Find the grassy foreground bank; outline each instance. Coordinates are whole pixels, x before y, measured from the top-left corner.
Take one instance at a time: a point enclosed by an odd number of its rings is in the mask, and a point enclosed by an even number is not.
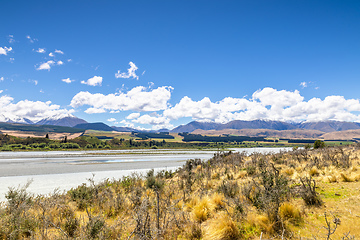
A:
[[[119,179],[105,180],[98,185],[91,178],[84,184],[65,193],[56,192],[46,196],[34,196],[26,191],[26,187],[10,189],[6,196],[7,201],[3,203],[0,209],[0,239],[186,239],[310,239],[353,239],[360,236],[360,158],[360,145],[352,145],[343,148],[298,149],[292,152],[273,154],[254,154],[247,156],[241,153],[222,152],[205,162],[196,159],[190,160],[180,169],[175,172],[164,171],[157,173],[150,171],[145,176],[133,175]]]

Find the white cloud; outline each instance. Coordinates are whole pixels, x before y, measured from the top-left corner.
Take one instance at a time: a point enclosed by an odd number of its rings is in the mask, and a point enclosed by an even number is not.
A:
[[[129,68],[127,73],[123,72],[122,74],[120,70],[119,69],[117,73],[115,73],[115,77],[118,78],[131,78],[139,80],[138,79],[140,78],[136,75],[135,71],[139,68],[132,62],[129,62],[130,68]]]
[[[322,100],[318,98],[313,98],[308,101],[304,101],[304,97],[296,90],[292,92],[284,90],[279,91],[272,88],[265,88],[254,92],[251,99],[239,98],[231,98],[229,97],[217,102],[213,102],[208,98],[204,98],[199,101],[194,101],[190,98],[186,96],[181,99],[175,106],[164,110],[163,116],[172,119],[178,119],[184,117],[190,117],[195,120],[204,121],[210,121],[224,123],[234,120],[253,120],[257,119],[300,122],[301,121],[323,121],[327,120],[348,121],[360,121],[360,116],[356,114],[360,109],[360,103],[358,99],[346,99],[341,96],[329,96]]]
[[[64,54],[64,52],[60,50],[57,50],[56,48],[55,53],[62,54]]]
[[[7,48],[9,47],[0,47],[0,55],[7,55],[8,52],[12,51],[12,47]]]
[[[139,117],[140,117],[140,113],[133,113],[129,114],[126,118],[127,119],[131,119],[129,120],[134,119],[135,119]]]
[[[114,118],[110,118],[106,120],[109,122],[116,122],[116,119]]]
[[[40,65],[37,69],[38,70],[46,70],[50,71],[52,65],[53,65],[56,63],[52,60],[50,60],[46,62],[41,64]]]
[[[35,43],[34,42],[39,40],[35,38],[31,38],[28,34],[26,37],[31,43]]]
[[[88,114],[94,114],[107,112],[105,110],[100,108],[101,109],[97,108],[89,108],[84,111],[84,112]]]
[[[50,57],[54,57],[54,55],[51,51],[49,54]]]
[[[121,124],[123,124],[123,126],[131,128],[135,128],[135,125],[132,123],[125,120],[120,121]]]
[[[36,86],[38,84],[38,80],[29,80],[29,82],[34,83]]]
[[[67,78],[65,79],[60,80],[62,81],[69,84],[70,83],[76,80],[72,80],[69,78]]]
[[[12,35],[8,35],[8,39],[9,43],[14,43],[15,41],[14,36]]]
[[[15,59],[14,58],[10,58],[10,62],[13,63]]]
[[[99,93],[94,94],[87,92],[80,92],[74,96],[72,100],[70,105],[73,107],[79,107],[85,105],[89,106],[96,109],[103,109],[107,111],[118,111],[116,110],[125,111],[130,110],[139,112],[146,111],[157,111],[164,110],[168,108],[168,102],[171,96],[172,87],[165,86],[155,89],[147,91],[146,87],[139,86],[132,89],[126,93],[120,92],[114,94],[110,94],[106,95]]]
[[[0,81],[4,81],[4,77],[0,77]]]
[[[63,65],[63,62],[61,60],[57,62],[57,65]]]
[[[95,76],[91,78],[86,81],[81,81],[82,84],[85,84],[90,86],[94,86],[99,85],[101,86],[103,78],[99,76]]]
[[[38,48],[39,49],[35,51],[37,52],[40,53],[44,53],[47,51],[43,48]]]
[[[152,125],[152,129],[155,130],[161,129],[164,128],[173,128],[173,126],[174,125],[170,124],[170,119],[160,115],[155,116],[151,116],[147,114],[145,114],[136,119],[132,120],[132,122],[141,124],[145,124]]]
[[[36,122],[44,118],[56,116],[67,116],[73,112],[73,110],[61,109],[59,105],[52,104],[51,101],[43,102],[39,101],[35,101],[23,100],[13,104],[13,98],[9,96],[5,95],[0,97],[0,121],[4,121],[11,120],[17,122],[21,122],[23,118],[27,118],[34,122]]]
[[[306,88],[308,86],[307,83],[308,82],[301,82],[300,85],[302,88]]]

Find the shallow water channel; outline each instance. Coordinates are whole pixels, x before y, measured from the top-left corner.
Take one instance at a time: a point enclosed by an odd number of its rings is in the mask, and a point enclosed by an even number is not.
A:
[[[85,182],[90,178],[94,176],[95,183],[101,181],[107,178],[111,179],[129,175],[134,172],[143,173],[151,169],[158,171],[163,169],[168,170],[175,170],[184,164],[186,160],[197,158],[204,160],[211,158],[218,150],[170,150],[139,149],[135,150],[109,150],[87,151],[63,151],[41,152],[0,152],[0,201],[5,201],[5,194],[10,187],[16,187],[25,185],[28,181],[32,181],[28,189],[29,192],[36,194],[47,194],[52,192],[56,189],[63,191],[79,185]],[[248,154],[256,152],[264,153],[284,151],[288,151],[292,148],[236,148],[231,151],[243,152],[244,151]]]

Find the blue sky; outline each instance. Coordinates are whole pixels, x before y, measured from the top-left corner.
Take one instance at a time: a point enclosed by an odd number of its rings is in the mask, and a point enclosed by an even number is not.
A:
[[[27,118],[35,122],[42,118],[71,114],[91,122],[102,122],[112,125],[151,129],[172,128],[193,120],[223,122],[239,119],[243,120],[264,119],[299,122],[304,121],[335,120],[360,122],[359,82],[360,78],[360,1],[190,1],[19,1],[2,0],[0,4],[1,8],[0,23],[0,99],[1,119],[18,119]]]

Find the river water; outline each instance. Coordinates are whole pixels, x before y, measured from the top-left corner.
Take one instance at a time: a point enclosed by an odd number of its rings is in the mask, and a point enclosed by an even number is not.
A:
[[[173,150],[137,149],[135,150],[109,150],[87,151],[62,151],[40,152],[0,152],[0,201],[4,201],[6,193],[10,187],[17,187],[25,185],[29,181],[31,181],[28,191],[35,194],[47,194],[53,192],[56,188],[60,191],[65,191],[82,184],[93,176],[95,183],[106,179],[120,178],[129,175],[134,172],[141,173],[145,173],[152,168],[158,171],[163,169],[168,170],[175,170],[186,162],[186,160],[197,158],[204,160],[211,158],[217,151],[213,150],[206,151],[202,150]],[[236,148],[230,150],[240,152],[245,152],[249,154],[256,152],[263,153],[274,153],[282,151],[288,151],[292,148]]]

